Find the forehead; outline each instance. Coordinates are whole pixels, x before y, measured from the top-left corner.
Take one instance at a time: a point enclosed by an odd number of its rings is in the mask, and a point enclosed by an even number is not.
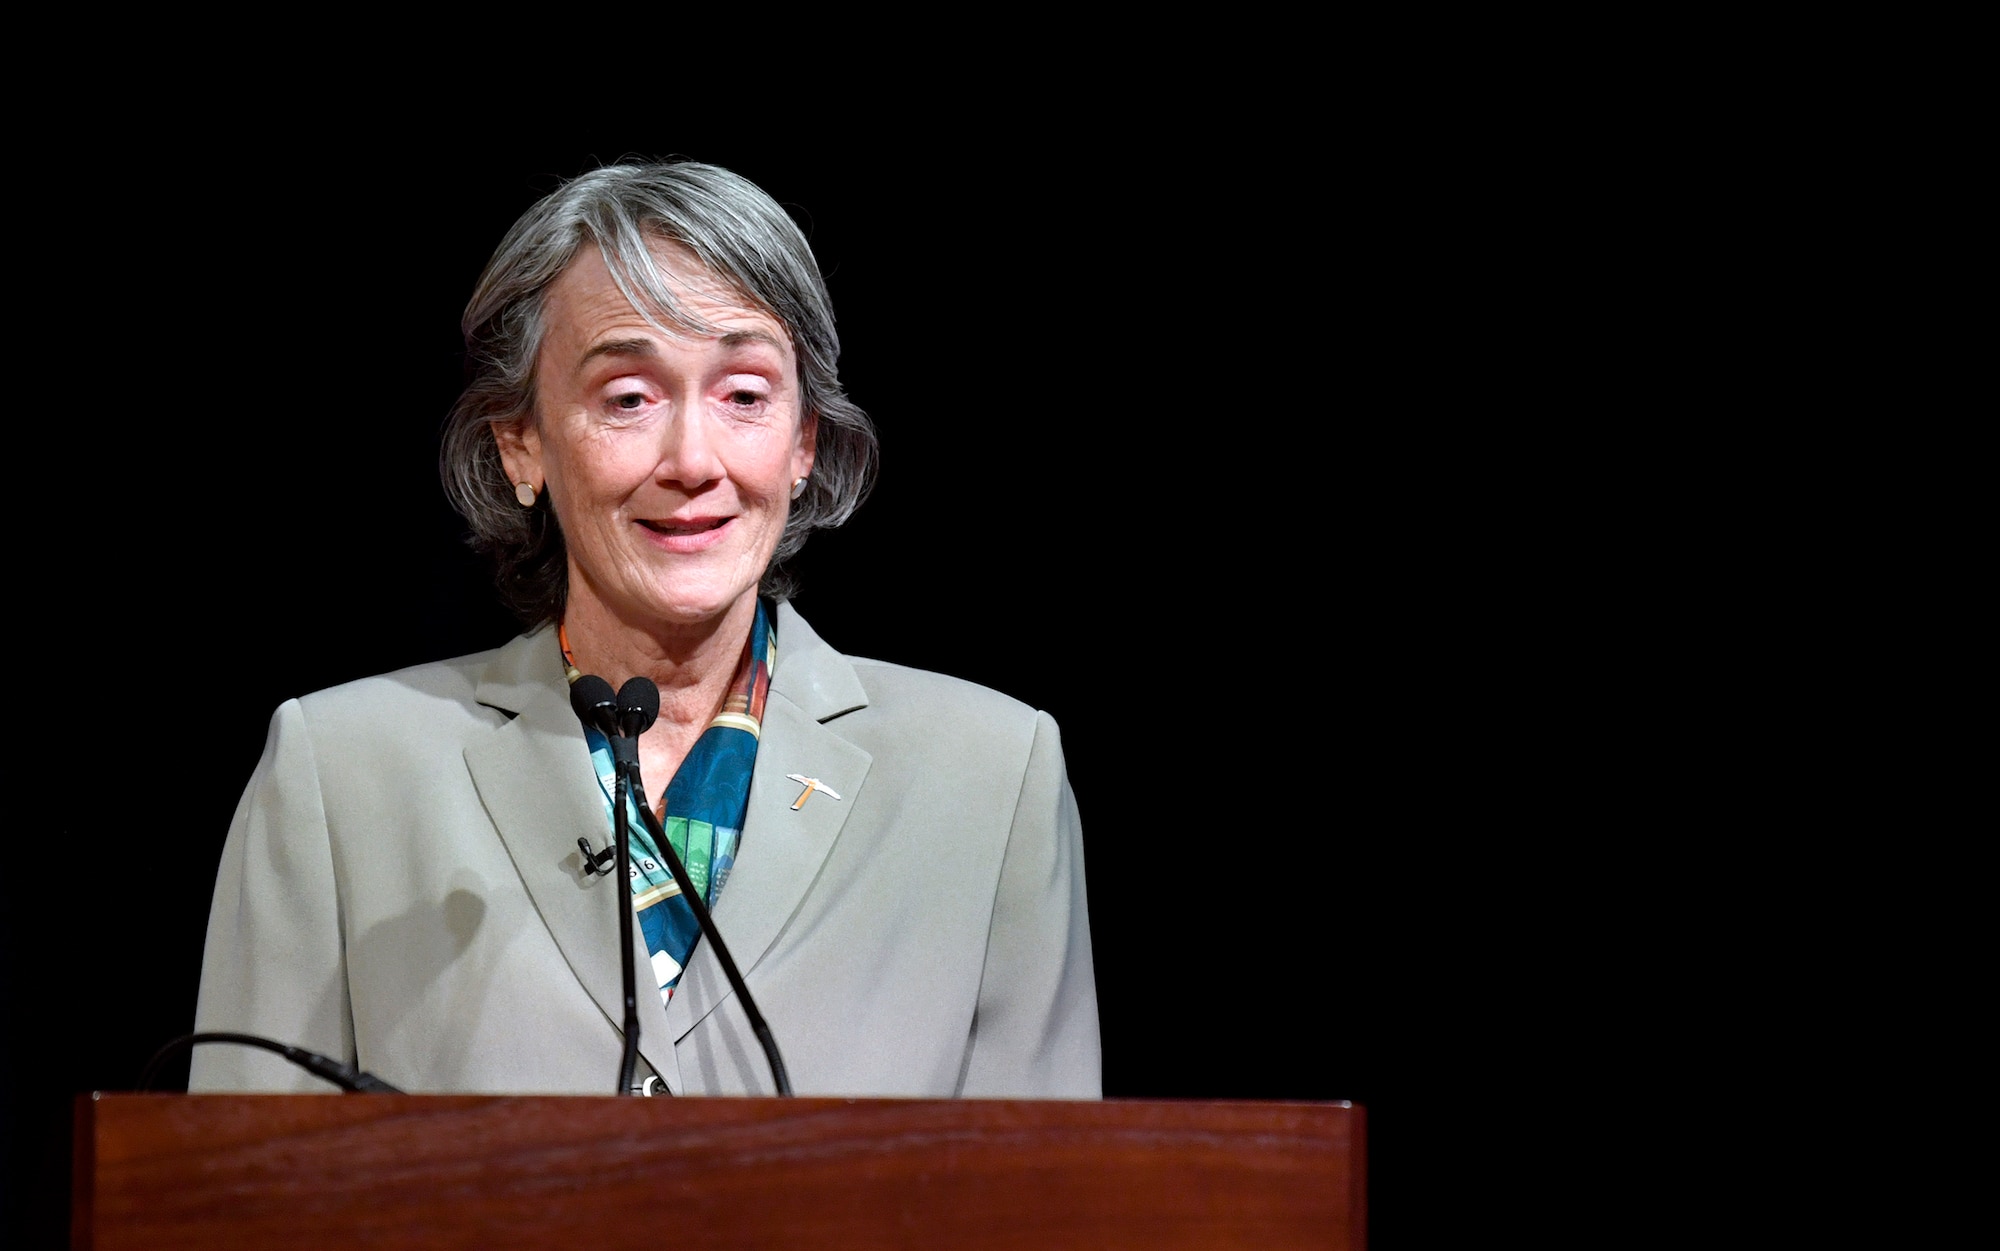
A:
[[[649,243],[653,273],[629,272],[624,278],[641,303],[636,306],[614,276],[597,245],[588,242],[548,289],[542,306],[545,325],[544,352],[559,345],[585,350],[606,336],[639,333],[686,340],[749,336],[771,338],[790,360],[793,355],[789,333],[778,320],[702,263],[688,248],[664,239]]]

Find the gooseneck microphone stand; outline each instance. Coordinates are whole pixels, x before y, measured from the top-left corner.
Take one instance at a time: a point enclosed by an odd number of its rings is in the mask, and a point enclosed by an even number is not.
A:
[[[774,1036],[757,1007],[706,906],[646,796],[637,756],[639,737],[658,717],[659,697],[656,685],[644,677],[632,677],[613,698],[608,682],[594,675],[581,675],[571,686],[572,707],[582,721],[599,729],[609,741],[615,763],[613,851],[593,852],[586,837],[578,839],[587,872],[602,872],[603,862],[615,852],[617,880],[630,891],[629,810],[636,810],[718,960],[766,1056],[777,1094],[788,1097],[794,1094]],[[634,961],[633,912],[628,896],[620,905],[621,963],[625,1001],[625,1046],[615,1094],[633,1094],[639,1034]]]
[[[658,688],[647,682],[653,693],[649,716],[634,679],[615,697],[607,681],[596,675],[580,675],[570,686],[572,709],[584,724],[597,729],[607,740],[614,759],[614,783],[612,801],[612,848],[604,853],[593,852],[586,837],[578,839],[587,873],[603,872],[603,859],[613,859],[619,900],[621,980],[623,996],[623,1050],[615,1095],[633,1094],[640,1030],[637,1008],[637,980],[635,967],[628,808],[638,780],[638,738],[658,716]]]
[[[629,1094],[633,1092],[640,1029],[636,1004],[634,912],[630,899],[631,866],[630,862],[628,800],[634,789],[639,767],[636,758],[637,739],[620,737],[611,740],[616,770],[613,835],[616,853],[616,882],[624,897],[620,911],[621,974],[624,999],[624,1044],[616,1094]]]
[[[680,858],[651,808],[642,798],[637,807],[642,821],[652,836],[673,877],[694,914],[703,934],[713,946],[718,960],[766,1056],[777,1095],[791,1097],[793,1091],[773,1034],[759,1011],[700,894],[695,888]]]

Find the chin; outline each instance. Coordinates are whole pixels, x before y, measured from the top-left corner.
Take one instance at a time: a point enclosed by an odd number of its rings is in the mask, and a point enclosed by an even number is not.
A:
[[[654,612],[663,624],[676,627],[693,627],[720,621],[757,594],[754,586],[746,593],[724,596],[684,596],[656,604]]]

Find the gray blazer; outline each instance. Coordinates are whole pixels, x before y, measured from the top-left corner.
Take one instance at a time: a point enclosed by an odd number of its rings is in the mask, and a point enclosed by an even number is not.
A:
[[[606,847],[610,825],[549,630],[480,654],[351,683],[286,703],[274,715],[264,755],[238,806],[221,862],[206,942],[195,1028],[245,1032],[337,1057],[411,1092],[613,1093],[621,1058],[620,883],[583,873],[577,836]],[[857,1096],[1099,1097],[1099,1033],[1078,815],[1052,719],[998,693],[948,677],[840,655],[785,604],[741,850],[713,917],[780,1049],[796,1094]],[[646,984],[647,956],[638,938],[641,1077],[656,1073],[675,1094],[774,1094],[766,1058],[707,941],[700,943],[669,1006]],[[195,1049],[190,1089],[333,1091],[333,1087],[263,1050],[214,1042]],[[795,773],[819,779],[840,798],[816,793],[796,810]]]

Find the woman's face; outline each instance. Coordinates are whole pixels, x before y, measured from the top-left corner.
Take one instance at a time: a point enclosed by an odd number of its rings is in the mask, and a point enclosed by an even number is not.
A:
[[[637,312],[615,285],[596,247],[588,245],[546,293],[534,422],[495,429],[510,479],[546,489],[565,537],[569,562],[568,614],[657,635],[707,628],[738,615],[747,630],[756,591],[786,523],[791,483],[812,469],[815,428],[804,416],[795,355],[786,330],[773,317],[749,305],[678,245],[656,241],[652,253],[683,309],[716,331],[702,336],[659,330]]]

